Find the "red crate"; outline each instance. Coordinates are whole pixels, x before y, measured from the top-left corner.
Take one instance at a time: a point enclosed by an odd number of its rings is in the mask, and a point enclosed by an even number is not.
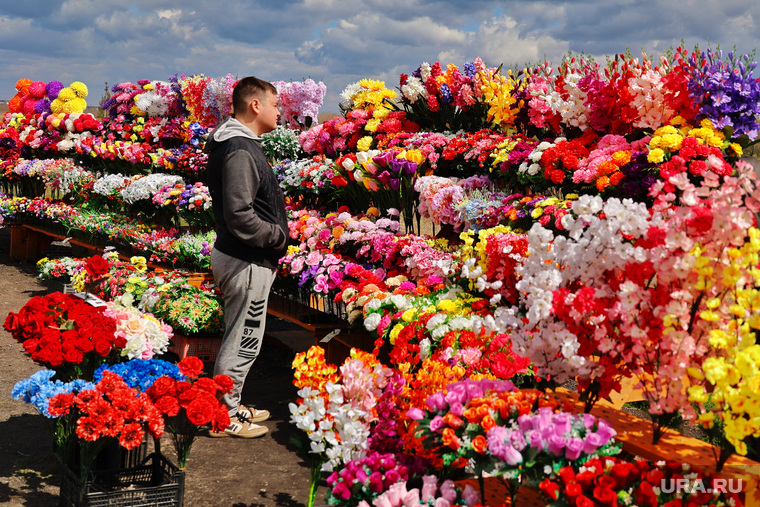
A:
[[[172,338],[173,344],[168,350],[178,355],[180,360],[188,356],[193,356],[207,362],[215,362],[220,349],[222,341],[222,336],[205,336],[189,337],[176,332]]]

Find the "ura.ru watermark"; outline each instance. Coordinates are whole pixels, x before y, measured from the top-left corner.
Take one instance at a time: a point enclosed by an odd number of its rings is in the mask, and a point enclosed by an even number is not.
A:
[[[732,493],[737,494],[742,492],[744,484],[742,479],[734,478],[713,478],[709,480],[705,480],[698,478],[674,478],[670,479],[662,479],[660,488],[663,493],[680,495],[683,494],[689,494],[706,493],[710,494],[717,493]]]

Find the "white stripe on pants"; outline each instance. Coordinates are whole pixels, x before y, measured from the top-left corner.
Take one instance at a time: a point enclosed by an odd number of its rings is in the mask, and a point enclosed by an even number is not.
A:
[[[214,374],[226,374],[235,382],[232,392],[223,396],[221,400],[228,408],[231,416],[236,413],[246,377],[261,349],[265,327],[268,296],[276,274],[275,270],[246,262],[227,255],[214,249],[211,254],[211,264],[215,282],[223,294],[224,306],[225,331],[221,347],[215,363]]]

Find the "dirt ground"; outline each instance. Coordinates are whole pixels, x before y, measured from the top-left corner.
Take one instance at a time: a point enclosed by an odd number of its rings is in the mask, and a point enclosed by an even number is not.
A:
[[[271,419],[263,423],[270,428],[270,433],[261,438],[249,440],[233,438],[214,439],[201,435],[195,441],[186,469],[184,506],[267,507],[271,506],[294,507],[306,505],[309,487],[310,473],[305,454],[301,453],[290,443],[291,436],[301,434],[289,420],[288,403],[296,398],[290,365],[295,352],[275,339],[265,342],[260,356],[249,374],[242,399],[244,403],[267,409],[272,413]],[[52,440],[45,418],[31,406],[11,398],[10,393],[15,383],[42,369],[25,355],[20,345],[7,332],[0,328],[0,505],[37,507],[56,505],[59,497],[60,470],[52,450]],[[4,320],[9,312],[17,312],[31,297],[51,292],[55,288],[38,280],[34,264],[13,262],[9,257],[9,235],[6,227],[0,231],[0,319]],[[298,329],[284,321],[269,317],[266,331],[299,333]],[[167,433],[161,441],[162,451],[173,460],[175,456]],[[316,504],[324,503],[324,488],[320,488]]]

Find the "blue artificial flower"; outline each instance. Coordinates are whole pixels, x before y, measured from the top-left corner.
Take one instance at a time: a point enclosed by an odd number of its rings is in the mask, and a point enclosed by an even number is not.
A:
[[[53,370],[40,370],[27,379],[18,382],[14,387],[12,391],[12,397],[15,399],[23,399],[24,402],[34,405],[38,411],[48,418],[53,418],[48,409],[50,399],[58,394],[65,393],[77,393],[89,389],[94,389],[95,385],[93,383],[80,379],[64,383],[59,380],[52,381],[52,377],[57,373]]]
[[[452,102],[452,96],[450,88],[447,83],[443,83],[440,87],[440,93],[442,100],[445,104],[451,104]]]
[[[472,79],[476,74],[476,70],[474,62],[468,62],[464,64],[464,75],[469,78]]]
[[[147,360],[139,359],[133,359],[126,362],[113,365],[103,365],[97,369],[94,375],[95,382],[101,381],[105,369],[114,373],[122,377],[127,385],[142,392],[146,391],[155,381],[158,378],[162,376],[169,376],[177,380],[183,380],[186,378],[180,372],[178,366],[170,362],[158,359],[151,359]]]

